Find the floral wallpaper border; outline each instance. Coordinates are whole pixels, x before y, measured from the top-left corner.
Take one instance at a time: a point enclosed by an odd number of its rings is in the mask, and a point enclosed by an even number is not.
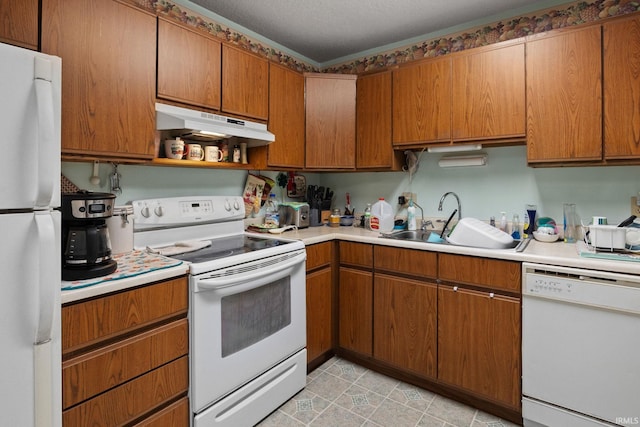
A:
[[[352,74],[381,69],[423,58],[440,56],[455,52],[522,37],[555,29],[573,26],[640,11],[640,1],[630,0],[608,0],[580,1],[558,8],[554,8],[519,17],[497,22],[480,28],[429,40],[400,49],[381,53],[321,69],[306,63],[279,50],[254,40],[228,27],[176,4],[170,0],[128,0],[133,3],[156,14],[170,18],[206,32],[299,72],[324,72]]]

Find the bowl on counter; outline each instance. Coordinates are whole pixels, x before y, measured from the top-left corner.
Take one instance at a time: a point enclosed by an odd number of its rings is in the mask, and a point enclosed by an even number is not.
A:
[[[552,234],[546,233],[539,231],[535,231],[534,230],[533,235],[536,241],[551,243],[557,241],[559,237],[559,234]]]
[[[352,226],[354,221],[354,216],[352,215],[342,215],[340,218],[340,225],[343,226]]]

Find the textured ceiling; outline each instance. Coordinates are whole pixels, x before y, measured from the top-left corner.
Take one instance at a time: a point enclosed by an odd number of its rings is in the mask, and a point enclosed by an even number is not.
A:
[[[191,0],[191,2],[281,45],[319,64],[325,64],[366,51],[438,32],[459,26],[463,29],[473,25],[478,25],[571,2],[548,0],[543,1],[521,0],[218,0]]]

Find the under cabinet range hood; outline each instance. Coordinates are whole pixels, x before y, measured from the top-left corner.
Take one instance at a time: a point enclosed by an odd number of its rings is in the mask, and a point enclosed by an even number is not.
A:
[[[275,141],[275,135],[268,131],[265,124],[204,112],[160,103],[156,103],[156,128],[160,131],[169,131],[171,135],[193,140],[217,140],[235,137],[246,139],[249,147],[265,145]]]

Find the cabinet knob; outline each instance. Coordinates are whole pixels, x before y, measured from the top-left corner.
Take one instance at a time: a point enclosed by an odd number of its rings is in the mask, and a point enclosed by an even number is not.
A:
[[[454,286],[453,289],[454,292],[457,292],[458,290],[458,286]]]

